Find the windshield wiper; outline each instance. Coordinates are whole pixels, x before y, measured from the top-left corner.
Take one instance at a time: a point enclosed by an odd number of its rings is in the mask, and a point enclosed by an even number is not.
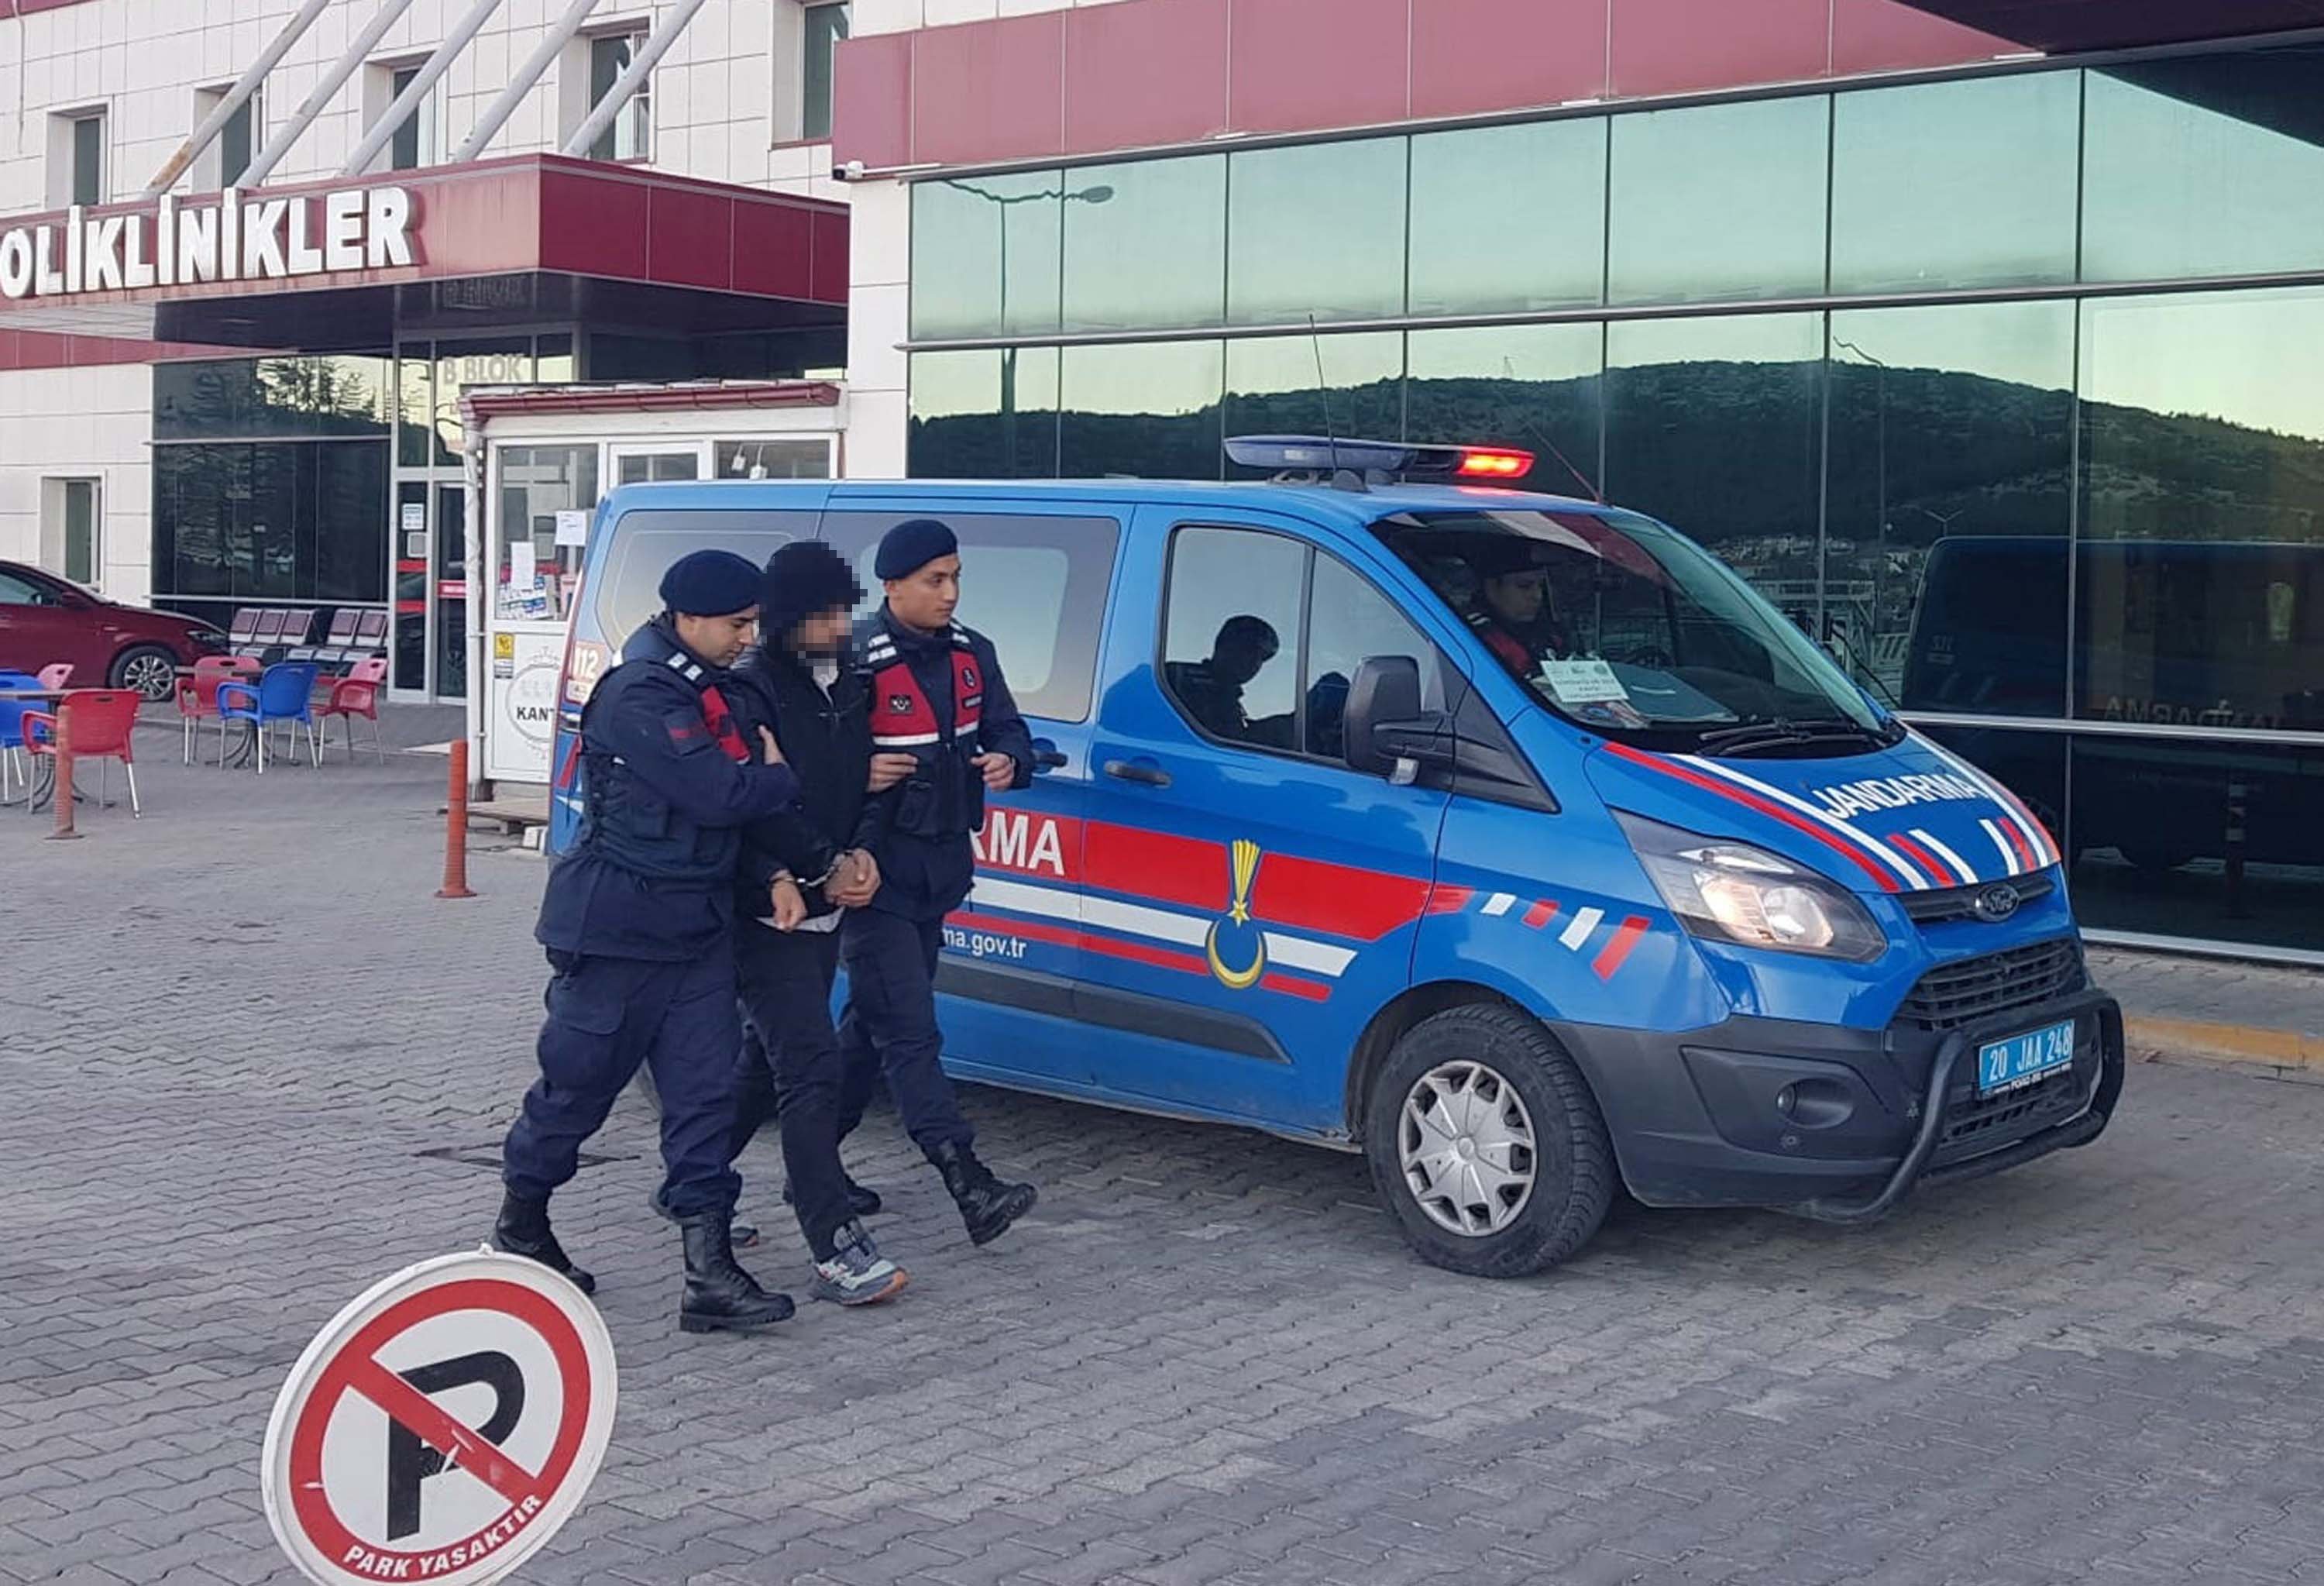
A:
[[[1768,721],[1746,724],[1706,733],[1698,740],[1698,752],[1749,752],[1756,750],[1823,742],[1859,742],[1885,748],[1895,741],[1884,731],[1868,727],[1849,718],[1833,717],[1793,720],[1780,717]]]

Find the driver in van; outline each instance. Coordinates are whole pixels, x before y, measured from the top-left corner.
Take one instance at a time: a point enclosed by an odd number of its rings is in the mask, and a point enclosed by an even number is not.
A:
[[[1546,572],[1531,541],[1496,545],[1490,555],[1479,558],[1484,576],[1480,586],[1480,608],[1471,619],[1489,648],[1520,678],[1531,678],[1542,660],[1567,654],[1571,645],[1556,614]]]

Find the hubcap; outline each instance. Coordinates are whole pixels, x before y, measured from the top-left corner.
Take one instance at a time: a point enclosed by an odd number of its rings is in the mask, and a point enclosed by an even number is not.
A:
[[[1428,1216],[1442,1227],[1462,1237],[1484,1237],[1501,1231],[1520,1213],[1529,1199],[1537,1175],[1534,1126],[1523,1101],[1502,1075],[1482,1063],[1457,1062],[1442,1065],[1421,1078],[1408,1094],[1398,1122],[1399,1164],[1407,1188]]]
[[[174,682],[174,671],[170,662],[158,656],[143,655],[133,659],[125,671],[124,685],[150,700],[159,700],[169,694]]]

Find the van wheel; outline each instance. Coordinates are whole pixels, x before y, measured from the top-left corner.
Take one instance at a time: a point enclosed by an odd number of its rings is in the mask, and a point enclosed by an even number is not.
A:
[[[174,696],[176,657],[162,646],[148,644],[131,647],[114,661],[108,686],[134,690],[148,703],[168,700]]]
[[[1604,1121],[1588,1084],[1572,1060],[1537,1022],[1506,1007],[1476,1005],[1446,1010],[1421,1021],[1398,1040],[1370,1088],[1364,1144],[1376,1184],[1412,1247],[1431,1264],[1472,1276],[1510,1277],[1539,1272],[1572,1256],[1593,1236],[1608,1213],[1618,1176]]]

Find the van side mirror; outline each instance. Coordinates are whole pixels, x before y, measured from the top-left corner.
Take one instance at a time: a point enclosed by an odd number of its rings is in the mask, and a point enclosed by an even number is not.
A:
[[[1357,668],[1343,712],[1344,759],[1351,770],[1403,782],[1412,781],[1423,761],[1434,762],[1449,756],[1453,745],[1450,724],[1431,715],[1423,707],[1418,663],[1407,656],[1383,656],[1364,659]]]

